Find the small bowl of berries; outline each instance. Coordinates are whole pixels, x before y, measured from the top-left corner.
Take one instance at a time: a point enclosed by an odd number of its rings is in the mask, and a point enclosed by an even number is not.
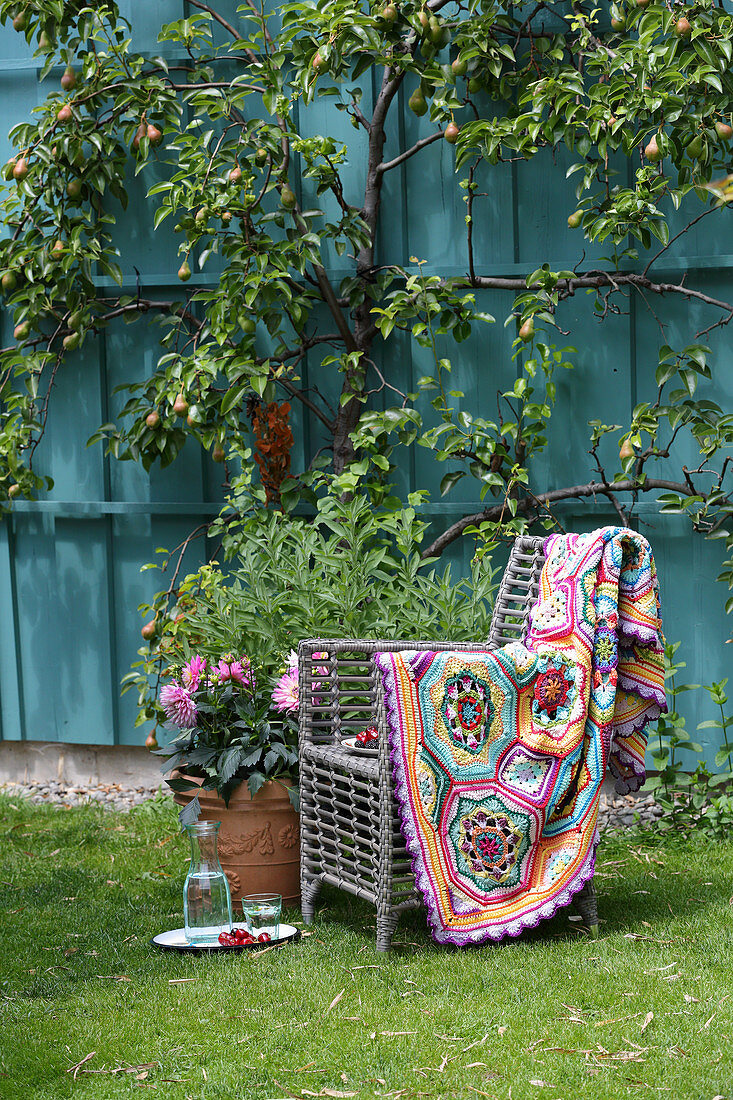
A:
[[[371,725],[355,734],[341,738],[341,746],[351,752],[363,755],[374,757],[378,756],[379,748],[379,732],[377,726]]]

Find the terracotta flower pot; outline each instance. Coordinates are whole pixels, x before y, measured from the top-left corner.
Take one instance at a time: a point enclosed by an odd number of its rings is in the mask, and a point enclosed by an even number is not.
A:
[[[181,806],[187,805],[198,792],[203,820],[221,821],[218,845],[220,861],[229,881],[234,911],[239,910],[241,896],[252,893],[274,892],[282,894],[283,905],[296,906],[300,899],[299,866],[299,819],[282,784],[291,785],[285,780],[281,782],[270,781],[252,798],[245,782],[240,784],[233,793],[228,805],[212,791],[174,792],[174,801]]]

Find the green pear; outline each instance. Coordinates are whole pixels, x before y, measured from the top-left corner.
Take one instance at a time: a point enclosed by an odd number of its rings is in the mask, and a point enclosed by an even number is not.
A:
[[[530,317],[520,326],[518,334],[521,340],[525,343],[531,341],[535,333],[534,319]]]
[[[704,151],[704,143],[702,138],[700,135],[696,135],[686,146],[686,152],[691,159],[696,159],[700,158]]]
[[[297,198],[291,187],[286,183],[284,183],[281,190],[281,204],[286,210],[290,210],[294,209],[297,203]]]
[[[407,102],[410,109],[415,115],[420,116],[425,115],[428,109],[428,105],[421,88],[419,86],[412,94]]]
[[[656,136],[653,136],[645,147],[644,152],[646,159],[652,163],[658,163],[662,158],[662,153],[657,142]]]

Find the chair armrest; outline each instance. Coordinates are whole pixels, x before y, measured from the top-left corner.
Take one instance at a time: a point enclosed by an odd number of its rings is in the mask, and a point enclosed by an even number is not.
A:
[[[416,640],[308,639],[298,644],[299,672],[299,737],[301,746],[310,742],[322,744],[340,741],[341,737],[376,723],[379,680],[378,672],[373,658],[376,652],[411,650],[422,651],[469,650],[476,647],[476,643]]]

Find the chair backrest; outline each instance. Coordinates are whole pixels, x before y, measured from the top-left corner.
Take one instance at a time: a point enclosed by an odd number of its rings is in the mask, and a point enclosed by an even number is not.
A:
[[[376,651],[397,651],[407,649],[468,650],[484,644],[496,649],[509,642],[524,640],[529,624],[529,612],[536,598],[544,557],[542,537],[519,536],[515,541],[498,591],[488,641],[484,643],[478,639],[473,643],[457,643],[450,640],[421,641],[416,639],[398,640],[311,639],[300,642],[298,647],[300,675],[300,743],[331,743],[345,733],[354,733],[373,723],[381,681],[374,660]]]
[[[519,536],[515,540],[497,595],[492,618],[488,643],[491,648],[498,648],[510,642],[525,640],[529,625],[529,613],[538,595],[539,581],[545,558],[544,551],[545,536]]]

